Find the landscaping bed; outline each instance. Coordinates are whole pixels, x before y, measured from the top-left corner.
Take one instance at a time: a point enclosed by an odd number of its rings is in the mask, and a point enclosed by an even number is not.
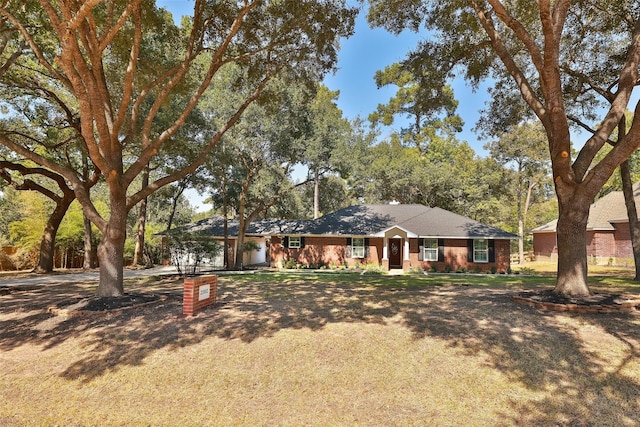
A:
[[[582,313],[616,313],[614,312],[638,313],[640,305],[640,299],[637,295],[609,292],[597,292],[585,297],[578,298],[562,296],[550,289],[531,291],[522,292],[512,295],[512,299],[519,303],[542,309],[554,311],[566,311]]]
[[[128,293],[121,296],[113,297],[83,297],[60,301],[55,305],[49,306],[48,311],[53,314],[60,315],[78,315],[107,314],[127,310],[137,309],[143,306],[150,305],[167,299],[168,295],[162,295],[151,293]]]

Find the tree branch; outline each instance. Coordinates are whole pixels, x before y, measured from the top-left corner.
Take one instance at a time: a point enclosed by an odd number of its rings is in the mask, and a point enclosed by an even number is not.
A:
[[[577,176],[584,176],[588,170],[595,156],[606,142],[618,123],[621,117],[625,112],[633,90],[638,81],[638,65],[640,62],[640,20],[638,20],[634,29],[626,60],[620,74],[618,89],[607,113],[602,123],[585,144],[574,163],[573,168]]]
[[[489,15],[484,12],[475,1],[470,1],[481,24],[489,38],[491,45],[506,68],[509,73],[515,81],[522,95],[525,102],[531,107],[534,112],[542,122],[547,121],[547,112],[544,105],[536,97],[535,92],[532,88],[523,72],[518,66],[506,47]],[[532,55],[536,55],[537,48]]]

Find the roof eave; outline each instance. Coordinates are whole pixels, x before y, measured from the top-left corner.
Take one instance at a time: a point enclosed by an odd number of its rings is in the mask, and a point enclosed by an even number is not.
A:
[[[373,234],[374,237],[385,237],[386,234],[390,231],[394,229],[397,229],[402,231],[405,232],[408,238],[416,238],[419,236],[413,232],[398,225],[394,225],[394,226],[389,227],[377,233]]]

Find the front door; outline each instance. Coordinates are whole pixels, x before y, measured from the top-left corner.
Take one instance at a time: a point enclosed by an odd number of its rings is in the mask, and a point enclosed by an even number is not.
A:
[[[403,268],[402,259],[402,239],[395,238],[393,239],[389,239],[388,243],[389,245],[389,268],[393,269],[394,268]]]

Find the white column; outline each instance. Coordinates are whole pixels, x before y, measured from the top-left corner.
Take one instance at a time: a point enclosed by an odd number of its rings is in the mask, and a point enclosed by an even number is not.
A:
[[[404,247],[404,260],[408,260],[410,259],[409,254],[409,239],[407,238],[405,238]]]
[[[385,235],[383,242],[383,248],[382,259],[384,260],[388,260],[388,239]]]

